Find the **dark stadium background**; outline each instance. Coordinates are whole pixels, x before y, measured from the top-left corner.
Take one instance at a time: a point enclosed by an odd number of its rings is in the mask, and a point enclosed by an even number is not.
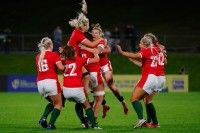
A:
[[[155,0],[151,1],[143,0],[87,0],[89,15],[90,23],[99,23],[103,26],[111,30],[116,24],[123,31],[127,23],[133,23],[138,30],[139,34],[143,34],[150,31],[156,34],[168,34],[195,35],[200,34],[200,17],[199,13],[200,13],[198,4],[192,1],[171,1]],[[49,1],[27,0],[29,1],[21,0],[9,0],[5,1],[1,1],[0,8],[0,35],[6,27],[11,27],[13,34],[51,34],[56,25],[59,25],[63,28],[64,34],[70,33],[72,29],[67,22],[71,19],[69,18],[74,18],[77,14],[77,13],[81,8],[80,4],[81,0],[57,0]]]

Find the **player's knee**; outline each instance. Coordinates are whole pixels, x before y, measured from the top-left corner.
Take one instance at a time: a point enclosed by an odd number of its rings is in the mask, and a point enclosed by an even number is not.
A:
[[[62,109],[62,102],[59,102],[54,104],[54,108],[56,108],[60,110]]]
[[[135,97],[131,97],[130,101],[131,103],[137,100],[140,101]]]
[[[111,86],[115,83],[114,82],[113,78],[108,78],[107,80],[107,84],[110,86]]]

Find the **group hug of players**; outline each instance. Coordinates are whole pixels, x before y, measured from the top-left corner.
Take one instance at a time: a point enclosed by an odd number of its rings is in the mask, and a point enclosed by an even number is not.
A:
[[[59,48],[58,52],[53,52],[53,45],[52,41],[49,37],[45,37],[37,44],[40,51],[36,57],[36,64],[38,72],[37,83],[39,93],[46,98],[49,102],[46,106],[44,111],[38,123],[44,128],[51,130],[56,129],[55,123],[64,105],[64,101],[67,100],[75,102],[75,107],[76,113],[81,122],[83,128],[102,129],[97,123],[97,118],[102,106],[103,106],[103,118],[105,117],[107,112],[110,108],[110,106],[106,104],[104,81],[106,82],[109,88],[121,103],[126,116],[129,111],[128,106],[119,90],[114,83],[111,63],[106,55],[112,52],[107,44],[107,40],[103,38],[103,32],[99,24],[94,25],[91,30],[91,34],[87,35],[89,28],[89,20],[86,16],[87,12],[87,5],[85,0],[82,0],[82,10],[75,19],[71,19],[69,23],[74,29],[68,42],[60,47]],[[155,35],[151,33],[146,33],[141,39],[139,44],[140,50],[139,52],[135,53],[123,51],[119,44],[117,46],[119,53],[129,58],[130,61],[139,66],[142,67],[142,76],[133,90],[130,101],[139,119],[134,128],[148,127],[149,128],[156,128],[161,127],[157,119],[156,110],[152,102],[154,97],[157,92],[162,91],[163,84],[165,83],[164,66],[167,63],[165,51],[165,47],[159,43]],[[63,75],[63,82],[62,89],[58,80],[57,70],[61,70]],[[142,99],[145,104],[147,114],[147,118],[144,118],[143,113],[143,108],[140,102]],[[89,99],[87,93],[92,93],[94,98],[93,100]],[[47,121],[47,117],[51,112],[51,117],[48,123]],[[83,108],[85,112],[84,114]]]

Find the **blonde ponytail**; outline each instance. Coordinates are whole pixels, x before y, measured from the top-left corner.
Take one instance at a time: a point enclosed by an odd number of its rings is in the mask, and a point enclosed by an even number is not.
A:
[[[82,4],[82,12],[78,13],[78,16],[74,19],[70,19],[69,24],[70,26],[78,29],[82,30],[84,26],[89,26],[89,20],[86,16],[87,12],[87,5],[85,0],[83,0],[81,4]]]
[[[53,44],[51,39],[47,37],[44,37],[40,42],[39,44],[38,42],[38,47],[41,53],[40,54],[39,60],[38,63],[41,63],[43,61],[46,50],[47,49],[49,48],[50,44]]]
[[[82,0],[82,12],[86,15],[88,13],[87,8],[87,4],[85,0]]]

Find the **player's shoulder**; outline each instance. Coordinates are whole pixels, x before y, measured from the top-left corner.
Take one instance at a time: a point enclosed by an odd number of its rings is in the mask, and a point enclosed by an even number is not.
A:
[[[150,49],[151,48],[142,48],[138,53],[148,52]]]
[[[75,58],[76,61],[86,60],[86,58],[78,56],[76,57]]]
[[[61,59],[58,53],[56,52],[51,51],[47,51],[45,55],[45,57],[47,57],[49,59],[57,59],[61,60]]]

